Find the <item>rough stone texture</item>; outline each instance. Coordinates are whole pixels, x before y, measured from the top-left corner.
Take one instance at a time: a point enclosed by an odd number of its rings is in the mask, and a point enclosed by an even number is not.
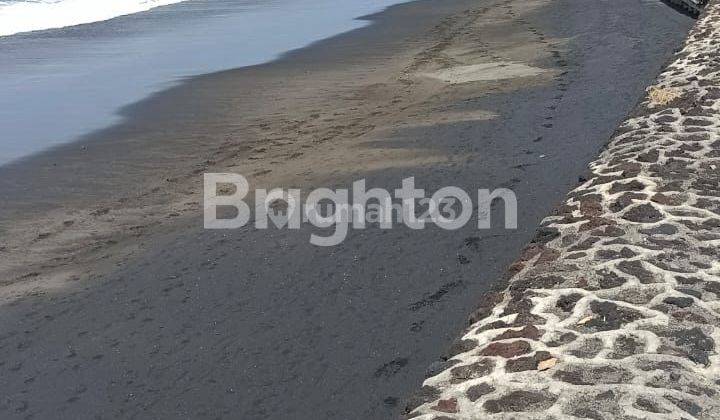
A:
[[[440,415],[455,419],[720,419],[720,179],[720,0],[708,5],[684,47],[650,90],[650,94],[621,126],[599,159],[591,164],[592,176],[584,178],[556,213],[544,221],[535,238],[510,269],[510,287],[470,318],[473,323],[461,342],[465,343],[450,360],[453,366],[425,380],[424,389],[434,391],[409,413],[409,418],[432,419]],[[659,91],[672,101],[664,103],[652,102]]]

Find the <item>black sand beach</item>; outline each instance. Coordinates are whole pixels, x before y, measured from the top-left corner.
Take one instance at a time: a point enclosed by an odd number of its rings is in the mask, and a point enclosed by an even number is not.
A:
[[[424,0],[397,6],[372,17],[373,25],[301,49],[269,64],[198,77],[126,109],[127,122],[0,169],[1,225],[0,418],[392,418],[403,412],[403,400],[421,383],[427,367],[442,356],[485,290],[490,289],[532,236],[540,220],[564,197],[686,35],[692,20],[657,1],[438,1]],[[249,177],[253,187],[348,187],[355,179],[366,178],[368,186],[397,189],[402,179],[414,175],[418,187],[433,191],[450,184],[469,190],[512,188],[519,198],[519,230],[479,231],[471,225],[458,231],[393,229],[352,230],[344,243],[328,249],[308,244],[310,229],[203,231],[201,216],[201,172],[239,172]],[[444,68],[487,61],[521,63],[544,71],[533,77],[446,83],[431,77]]]

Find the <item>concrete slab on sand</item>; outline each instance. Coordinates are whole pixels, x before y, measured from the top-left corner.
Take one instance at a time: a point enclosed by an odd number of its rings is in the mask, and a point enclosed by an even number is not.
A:
[[[543,69],[520,63],[501,61],[458,66],[455,66],[432,73],[424,74],[428,77],[438,79],[448,83],[456,84],[472,82],[500,80],[524,77],[538,76],[549,71]]]

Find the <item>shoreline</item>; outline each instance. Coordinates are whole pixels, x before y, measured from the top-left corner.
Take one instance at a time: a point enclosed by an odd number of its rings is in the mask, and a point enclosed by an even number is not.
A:
[[[402,411],[401,400],[422,380],[422,372],[452,339],[467,313],[533,235],[534,228],[571,186],[681,40],[690,23],[663,6],[620,2],[612,8],[595,2],[495,1],[481,5],[469,0],[447,2],[419,1],[396,6],[379,15],[371,26],[328,39],[273,63],[200,77],[125,110],[136,118],[87,140],[82,156],[70,147],[65,154],[38,157],[33,166],[11,174],[0,169],[0,191],[13,207],[1,209],[5,228],[21,244],[2,251],[17,263],[2,291],[4,316],[0,324],[2,371],[8,388],[0,410],[40,415],[62,409],[68,416],[94,412],[99,407],[117,417],[138,413],[199,418],[241,413],[244,419],[283,415],[301,418],[392,417]],[[253,187],[342,186],[364,177],[370,186],[394,188],[404,176],[413,175],[430,192],[441,186],[514,188],[523,200],[518,231],[463,229],[457,232],[370,229],[352,233],[346,242],[331,250],[309,247],[306,231],[258,231],[248,227],[232,232],[203,232],[199,215],[200,173],[207,171],[234,171],[251,175]],[[533,76],[484,80],[487,74],[470,73],[475,79],[448,79],[446,70],[499,61],[537,69]],[[617,80],[613,71],[621,68],[638,78]],[[44,373],[43,381],[24,382],[36,369]],[[32,366],[21,363],[28,351],[37,356]],[[90,391],[74,394],[86,383],[100,384]]]
[[[331,78],[366,72],[366,63],[379,68],[387,59],[384,55],[403,50],[406,60],[415,47],[407,37],[430,29],[437,15],[464,8],[457,4],[469,4],[470,0],[461,0],[447,6],[430,5],[431,0],[420,0],[395,5],[380,13],[359,17],[370,24],[283,54],[275,60],[266,63],[191,77],[184,82],[126,107],[119,112],[122,122],[81,137],[74,142],[60,145],[0,167],[0,198],[7,204],[0,209],[0,231],[6,236],[5,241],[32,248],[41,238],[43,254],[30,256],[36,261],[48,258],[46,248],[51,247],[50,260],[58,253],[67,252],[78,254],[83,266],[89,262],[106,259],[103,252],[82,255],[89,244],[107,242],[109,249],[123,254],[147,230],[164,234],[194,222],[187,219],[197,213],[201,190],[200,173],[211,167],[237,166],[236,159],[253,168],[249,178],[267,187],[278,185],[283,179],[295,186],[297,172],[287,173],[280,179],[271,174],[251,152],[265,148],[258,146],[264,128],[246,122],[245,112],[260,120],[266,116],[261,113],[277,113],[273,108],[257,111],[255,103],[266,103],[265,91],[270,88],[274,95],[278,89],[305,89],[300,83],[292,83],[286,88],[280,80],[290,74],[300,79],[307,78],[309,72],[319,71]],[[22,271],[10,270],[0,264],[0,277],[23,280],[39,278],[38,271],[25,269],[27,262],[23,258],[15,264]],[[417,29],[405,24],[392,28],[394,16],[403,16],[405,8],[413,9],[410,3],[419,3]],[[331,126],[324,129],[332,138],[342,135],[357,136],[355,128],[337,130]],[[61,270],[60,284],[78,276],[86,278],[92,270],[83,273]],[[313,81],[317,88],[333,90],[333,81]],[[117,224],[133,230],[131,235],[116,235]],[[334,185],[325,173],[317,178],[327,185]],[[158,211],[170,214],[168,220],[156,220]],[[226,90],[236,86],[242,91],[228,96]],[[260,98],[244,103],[243,95]],[[238,109],[228,109],[228,102],[232,102]],[[102,218],[110,210],[115,216]],[[155,221],[147,222],[148,212]],[[330,45],[331,53],[326,52],[326,45]],[[28,292],[23,285],[20,293]]]
[[[0,116],[0,124],[4,129],[4,143],[0,151],[0,164],[5,164],[65,143],[71,144],[79,139],[123,122],[117,111],[197,76],[271,62],[288,52],[306,47],[313,43],[367,25],[366,16],[401,0],[346,1],[342,8],[334,7],[331,0],[307,1],[279,0],[270,4],[257,3],[253,0],[230,1],[200,0],[119,17],[106,21],[0,38],[3,59],[0,70],[5,76],[0,82],[0,106],[4,111]],[[54,7],[44,2],[37,7]],[[44,124],[35,123],[41,118]]]

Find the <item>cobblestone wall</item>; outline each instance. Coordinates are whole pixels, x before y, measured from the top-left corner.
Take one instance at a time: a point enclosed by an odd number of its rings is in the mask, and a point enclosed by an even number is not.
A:
[[[494,305],[473,315],[473,324],[458,343],[440,373],[426,380],[422,389],[408,404],[408,417],[420,419],[545,419],[558,418],[623,419],[720,419],[720,243],[720,1],[709,4],[684,46],[628,120],[623,123],[600,158],[591,164],[592,176],[570,194],[557,213],[546,219],[532,242],[510,269],[512,277],[506,292],[488,297]]]

